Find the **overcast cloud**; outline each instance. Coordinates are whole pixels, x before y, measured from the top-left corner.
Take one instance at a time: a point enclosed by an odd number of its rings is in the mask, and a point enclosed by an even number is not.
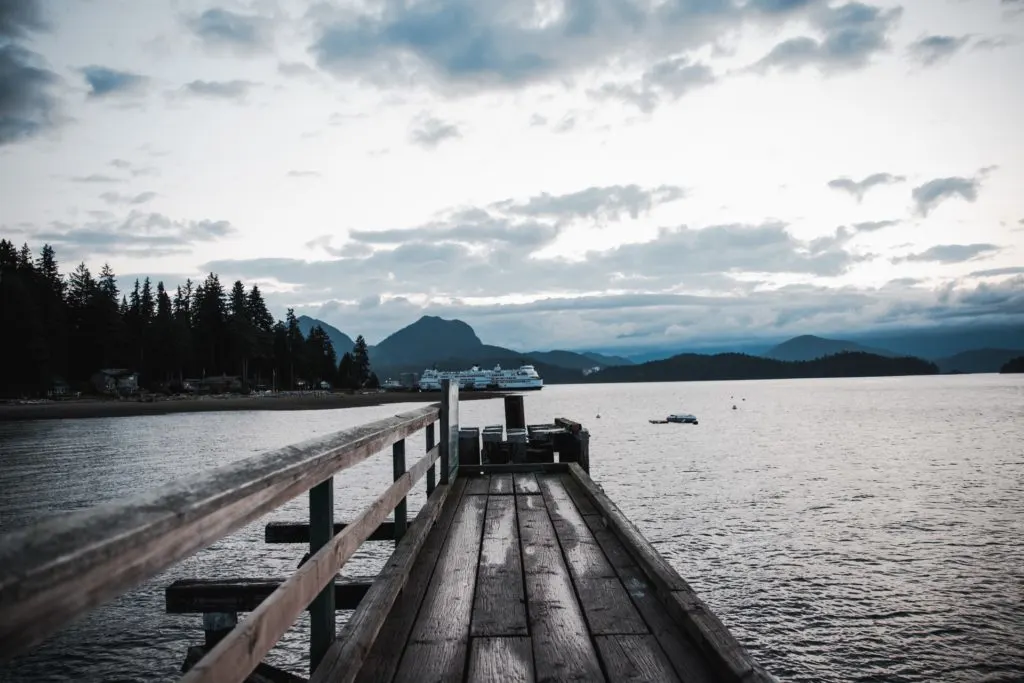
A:
[[[1024,321],[1020,150],[1024,149],[1024,17],[1019,0],[995,2],[764,0],[525,2],[517,0],[438,0],[429,2],[325,3],[296,0],[54,3],[24,0],[0,4],[0,162],[8,170],[0,187],[0,236],[37,249],[50,242],[66,272],[79,262],[178,281],[214,270],[224,279],[259,283],[278,317],[290,306],[374,342],[425,313],[465,319],[487,342],[525,348],[682,348],[711,341],[950,324]]]

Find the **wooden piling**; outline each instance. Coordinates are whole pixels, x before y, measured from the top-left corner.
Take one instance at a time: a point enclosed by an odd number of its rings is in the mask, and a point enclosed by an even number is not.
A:
[[[526,424],[523,395],[509,395],[504,397],[504,404],[506,429],[526,429]]]
[[[459,457],[460,465],[477,465],[481,464],[480,431],[478,428],[466,427],[460,427],[459,434]]]

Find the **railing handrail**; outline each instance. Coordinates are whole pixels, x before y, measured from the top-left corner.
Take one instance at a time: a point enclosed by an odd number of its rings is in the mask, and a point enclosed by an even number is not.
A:
[[[7,659],[35,645],[73,619],[132,588],[308,490],[338,472],[356,464],[440,419],[441,405],[435,404],[250,457],[181,479],[123,501],[49,519],[0,538],[0,660]]]

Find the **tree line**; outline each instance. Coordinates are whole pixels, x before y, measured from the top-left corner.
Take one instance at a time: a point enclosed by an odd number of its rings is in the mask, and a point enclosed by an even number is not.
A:
[[[78,390],[87,389],[91,376],[101,369],[122,368],[137,372],[140,386],[156,390],[180,391],[186,379],[237,375],[245,385],[282,389],[317,387],[324,381],[337,388],[377,387],[378,381],[371,369],[366,342],[361,335],[340,359],[325,331],[318,325],[304,336],[292,308],[288,309],[284,320],[274,320],[257,285],[247,288],[238,280],[227,290],[213,272],[201,282],[187,281],[170,292],[161,281],[154,286],[148,276],[123,293],[109,264],[105,264],[95,277],[83,261],[68,275],[61,274],[54,249],[47,243],[36,257],[26,243],[19,249],[6,239],[0,239],[0,327],[3,331],[6,367],[0,379],[0,394],[11,396],[42,396],[61,381]]]

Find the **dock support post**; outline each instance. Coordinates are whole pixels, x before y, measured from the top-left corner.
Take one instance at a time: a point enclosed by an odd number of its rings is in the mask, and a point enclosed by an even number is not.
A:
[[[208,649],[214,647],[223,637],[237,626],[237,612],[207,612],[203,614],[203,626],[205,638],[205,645]]]
[[[401,541],[407,527],[407,497],[403,497],[396,506],[394,512],[394,537],[396,544]],[[405,439],[401,439],[393,444],[393,470],[394,480],[397,481],[406,471],[405,444]]]
[[[458,440],[459,422],[458,384],[445,378],[442,382],[442,397],[440,415],[440,439],[441,473],[440,484],[445,485],[450,484],[459,466]]]
[[[336,636],[334,581],[332,579],[310,604],[310,672],[314,672]],[[310,489],[309,496],[310,520],[310,557],[333,538],[334,526],[333,518],[334,504],[333,476]]]
[[[432,463],[426,475],[426,491],[428,498],[433,492],[436,485],[436,465]],[[435,434],[435,424],[432,423],[426,426],[426,449],[428,453],[436,445]]]
[[[521,395],[509,395],[504,397],[504,409],[505,413],[506,429],[526,429],[526,424],[524,406],[524,397]]]

